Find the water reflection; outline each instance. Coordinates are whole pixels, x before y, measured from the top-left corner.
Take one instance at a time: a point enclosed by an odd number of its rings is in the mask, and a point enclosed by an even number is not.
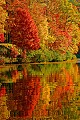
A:
[[[79,119],[80,111],[80,86],[80,81],[79,83],[80,77],[80,67],[78,64],[74,63],[64,63],[60,64],[44,64],[46,65],[41,64],[35,65],[37,64],[20,65],[6,66],[1,66],[0,69],[0,112],[1,120],[5,119],[6,120],[33,120],[31,119],[40,120],[65,120],[72,120],[76,119],[77,120]]]

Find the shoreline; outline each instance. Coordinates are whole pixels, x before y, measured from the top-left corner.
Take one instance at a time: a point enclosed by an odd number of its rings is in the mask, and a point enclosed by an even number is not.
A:
[[[26,62],[22,63],[6,63],[0,64],[0,68],[2,66],[10,66],[21,65],[34,64],[55,64],[68,63],[80,63],[80,59],[75,59],[77,60],[70,60],[57,62],[28,62],[24,63]]]

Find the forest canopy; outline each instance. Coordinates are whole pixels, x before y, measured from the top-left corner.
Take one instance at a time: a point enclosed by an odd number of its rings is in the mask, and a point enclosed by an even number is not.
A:
[[[3,43],[3,42],[8,43],[14,44],[22,50],[22,53],[20,53],[22,57],[27,59],[28,57],[30,62],[34,62],[51,61],[61,61],[75,58],[75,56],[79,50],[80,40],[80,2],[77,0],[1,0],[0,3],[0,29],[0,42]],[[22,55],[23,54],[24,52],[24,55]]]

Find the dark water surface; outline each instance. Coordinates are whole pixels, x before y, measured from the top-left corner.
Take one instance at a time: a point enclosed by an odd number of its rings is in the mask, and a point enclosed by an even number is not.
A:
[[[80,120],[80,73],[80,64],[72,63],[61,63],[57,64],[37,64],[17,65],[12,65],[0,66],[0,120]]]

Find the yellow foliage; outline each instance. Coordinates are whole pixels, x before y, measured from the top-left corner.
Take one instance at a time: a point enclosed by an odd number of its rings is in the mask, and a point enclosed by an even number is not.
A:
[[[7,17],[6,9],[5,11],[2,6],[5,4],[5,0],[0,0],[0,33],[4,33],[5,32],[4,27],[5,21]]]
[[[48,42],[52,42],[52,43],[56,41],[56,37],[53,35],[54,36],[48,35]]]
[[[78,45],[80,42],[80,30],[78,26],[79,25],[74,24],[70,25],[72,26],[72,30],[71,34],[72,38],[72,42],[69,46],[68,49],[72,54],[73,52],[73,54],[78,52]]]
[[[43,9],[45,6],[45,4],[35,3],[30,6],[30,11],[33,18],[38,28],[39,38],[40,36],[41,44],[44,44],[45,44],[47,39],[48,39],[48,23],[46,15],[43,15]],[[45,45],[43,45],[43,46],[44,46]]]
[[[44,84],[46,85],[42,88],[42,96],[41,97],[43,101],[43,103],[48,105],[50,100],[50,86],[48,84]]]
[[[0,5],[5,4],[5,0],[0,0]]]
[[[8,96],[3,96],[1,97],[0,98],[0,120],[4,120],[8,119],[10,115],[10,111],[8,111],[6,103],[7,97]]]
[[[79,25],[72,24],[72,30],[73,28],[72,34],[72,38],[75,39],[75,43],[78,44],[80,41],[80,30],[78,26]]]

